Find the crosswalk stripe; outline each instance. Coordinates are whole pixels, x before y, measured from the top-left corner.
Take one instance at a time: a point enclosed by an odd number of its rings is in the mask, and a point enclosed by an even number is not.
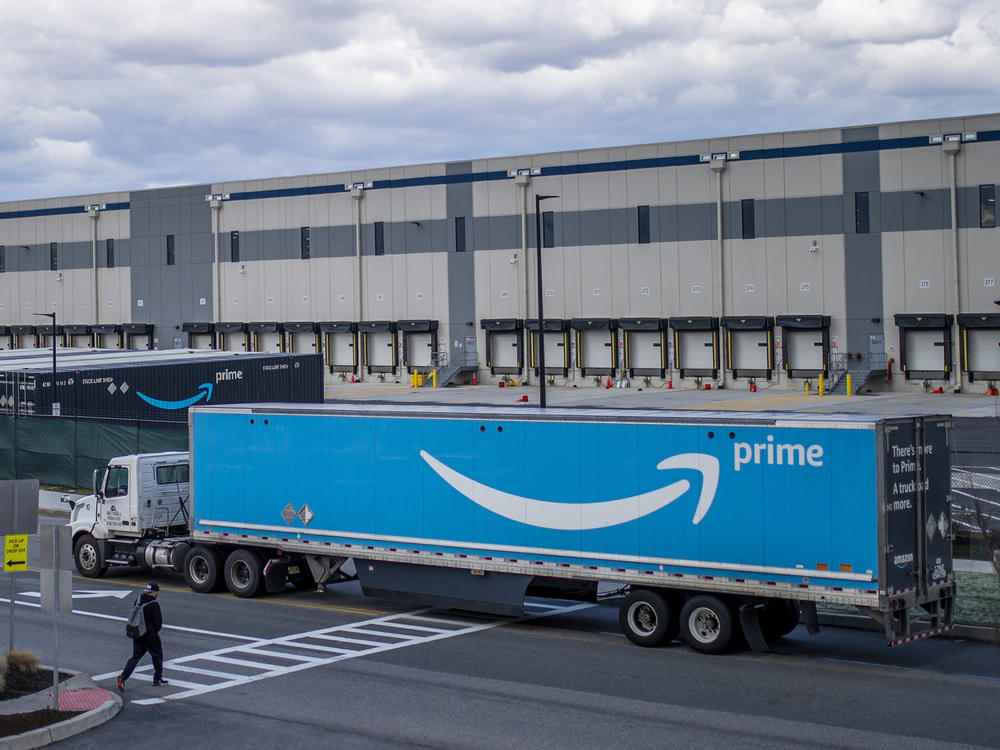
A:
[[[592,603],[560,607],[542,607],[542,611],[515,618],[480,619],[464,623],[425,615],[428,610],[390,615],[369,620],[252,642],[196,654],[190,654],[164,663],[164,670],[170,672],[170,686],[182,689],[159,697],[134,700],[137,705],[149,705],[179,700],[342,661],[487,630],[513,622],[532,620],[591,607]],[[194,661],[206,664],[218,663],[235,665],[259,671],[250,675],[236,675],[188,665]],[[172,679],[174,669],[188,673],[220,678],[221,682],[200,684]],[[420,627],[421,635],[392,632],[392,628],[415,627],[405,624],[412,621],[448,624],[452,629]],[[304,656],[269,650],[273,646],[329,652],[329,656]],[[286,665],[269,664],[246,658],[254,655],[274,657],[297,663]],[[364,647],[355,649],[320,646],[305,640],[348,643]],[[351,637],[355,635],[372,635],[392,640],[374,641]],[[142,679],[150,679],[147,673]]]

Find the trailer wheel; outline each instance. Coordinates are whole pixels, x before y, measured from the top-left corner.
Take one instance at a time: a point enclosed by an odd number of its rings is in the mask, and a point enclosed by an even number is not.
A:
[[[219,590],[223,583],[221,555],[216,549],[202,545],[196,545],[189,550],[185,558],[183,569],[185,580],[191,589],[200,593],[207,593]]]
[[[74,557],[76,566],[81,575],[90,578],[100,578],[106,573],[108,566],[103,557],[100,546],[91,534],[82,534],[77,540],[74,546]]]
[[[782,599],[769,600],[759,616],[759,620],[763,636],[768,642],[789,634],[799,623],[799,607],[795,601]]]
[[[255,597],[260,592],[264,585],[263,560],[257,552],[247,549],[237,549],[228,556],[225,565],[225,582],[230,591],[238,597],[245,598]]]
[[[679,630],[676,609],[668,598],[655,591],[644,589],[631,589],[619,611],[619,621],[623,632],[630,641],[637,645],[645,647],[655,647],[671,641],[677,637]]]
[[[680,617],[681,635],[684,641],[697,652],[714,654],[723,652],[732,644],[735,632],[733,609],[725,600],[710,595],[697,595],[687,601],[681,611]]]

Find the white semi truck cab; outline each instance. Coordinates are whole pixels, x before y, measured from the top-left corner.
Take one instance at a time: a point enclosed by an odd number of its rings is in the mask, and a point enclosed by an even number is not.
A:
[[[184,451],[113,457],[105,467],[93,471],[93,493],[73,503],[70,520],[75,560],[78,570],[86,577],[102,576],[111,565],[139,565],[150,568],[172,568],[180,573],[188,549],[190,488],[189,483],[189,454]]]

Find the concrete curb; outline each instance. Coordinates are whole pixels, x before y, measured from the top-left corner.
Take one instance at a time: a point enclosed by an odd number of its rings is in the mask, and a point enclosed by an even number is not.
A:
[[[100,706],[49,726],[0,739],[0,750],[28,750],[45,746],[74,736],[105,723],[115,716],[122,709],[122,697],[107,690],[108,700]],[[9,702],[17,709],[6,713],[26,712],[50,707],[51,697],[48,690]],[[60,689],[97,688],[90,675],[80,673],[60,684]]]

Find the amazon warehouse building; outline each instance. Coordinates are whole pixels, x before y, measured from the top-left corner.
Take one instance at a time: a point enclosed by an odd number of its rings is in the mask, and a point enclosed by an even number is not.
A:
[[[649,387],[758,386],[799,389],[823,376],[829,386],[884,391],[983,390],[1000,377],[1000,235],[996,227],[996,185],[1000,176],[1000,114],[594,149],[0,203],[0,347],[25,349],[58,346],[133,349],[213,348],[231,351],[322,354],[326,382],[406,379],[435,369],[446,382],[538,382],[540,329],[545,371],[552,386],[595,387],[626,380]],[[538,283],[536,243],[541,245],[542,284]],[[39,316],[55,312],[58,324]]]

